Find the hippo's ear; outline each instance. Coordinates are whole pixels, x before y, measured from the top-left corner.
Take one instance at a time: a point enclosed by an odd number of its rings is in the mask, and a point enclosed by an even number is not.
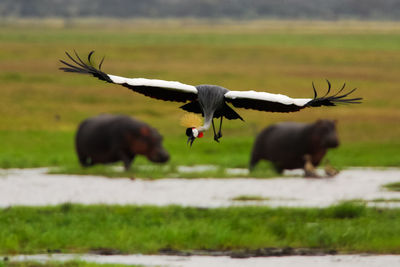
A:
[[[140,132],[142,136],[149,136],[150,134],[150,128],[146,126],[142,126],[140,129]]]

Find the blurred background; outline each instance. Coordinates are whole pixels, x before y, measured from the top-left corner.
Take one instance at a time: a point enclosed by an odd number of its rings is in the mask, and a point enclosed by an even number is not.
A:
[[[327,0],[246,1],[228,0],[137,0],[133,1],[79,0],[1,0],[0,5],[0,168],[53,166],[60,167],[62,172],[82,172],[74,152],[74,137],[77,126],[84,119],[102,113],[126,114],[146,122],[158,129],[164,137],[164,145],[171,155],[170,168],[148,172],[138,170],[136,166],[155,165],[140,157],[134,162],[134,172],[143,177],[174,176],[174,166],[183,165],[210,164],[223,167],[246,168],[255,135],[265,127],[279,121],[312,122],[321,118],[338,120],[338,131],[342,146],[329,152],[328,159],[336,166],[400,166],[400,21],[400,0],[371,1]],[[104,56],[103,70],[108,73],[128,77],[139,77],[178,81],[188,84],[217,84],[232,90],[256,90],[302,98],[313,97],[312,80],[321,95],[327,91],[326,79],[330,80],[334,89],[340,89],[345,82],[348,88],[359,88],[352,96],[365,98],[362,104],[308,109],[296,113],[282,114],[235,109],[246,121],[224,121],[222,142],[217,145],[209,131],[190,148],[186,145],[185,128],[178,123],[184,112],[178,108],[179,103],[157,101],[132,92],[122,87],[101,82],[87,76],[65,73],[57,69],[62,66],[58,60],[66,58],[64,52],[74,50],[84,56],[94,49],[97,62]],[[266,176],[271,166],[264,165],[255,176]],[[218,177],[222,173],[201,174]]]
[[[384,0],[379,2],[371,0],[358,1],[352,0],[287,0],[283,1],[273,0],[251,0],[247,1],[233,0],[135,0],[117,0],[111,1],[101,0],[2,0],[0,14],[5,17],[14,17],[18,18],[35,17],[39,18],[48,17],[74,18],[85,17],[128,18],[149,18],[153,19],[166,18],[188,18],[219,19],[223,18],[236,19],[291,19],[326,20],[349,19],[378,20],[399,20],[400,14],[400,3],[396,0]]]

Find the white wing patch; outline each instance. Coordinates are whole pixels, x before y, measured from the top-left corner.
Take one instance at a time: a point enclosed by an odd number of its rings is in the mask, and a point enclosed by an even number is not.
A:
[[[227,98],[234,99],[238,98],[245,99],[251,99],[265,101],[276,102],[281,103],[287,105],[289,105],[293,104],[299,106],[303,106],[307,103],[313,99],[307,98],[291,98],[285,95],[279,94],[274,94],[265,92],[247,91],[230,91],[223,95]]]
[[[156,87],[167,88],[172,90],[185,91],[183,92],[197,93],[198,92],[195,86],[185,84],[175,81],[168,81],[155,79],[135,78],[128,78],[112,75],[107,74],[112,81],[117,84],[122,84],[126,83],[132,86],[143,86]]]

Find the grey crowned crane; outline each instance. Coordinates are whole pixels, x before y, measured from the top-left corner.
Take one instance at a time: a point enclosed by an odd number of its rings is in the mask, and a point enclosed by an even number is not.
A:
[[[223,87],[215,85],[201,85],[193,86],[174,81],[167,81],[154,79],[136,78],[127,78],[104,73],[101,69],[104,57],[96,69],[91,60],[94,51],[89,53],[87,62],[83,61],[75,51],[75,58],[66,52],[67,57],[73,62],[69,63],[63,60],[59,61],[66,66],[59,68],[66,72],[72,72],[91,75],[99,79],[107,82],[121,85],[141,94],[157,99],[167,101],[184,102],[190,101],[179,108],[189,112],[201,114],[204,118],[204,125],[197,127],[191,127],[186,129],[186,134],[188,137],[188,143],[192,144],[197,137],[202,137],[204,132],[208,130],[212,125],[214,133],[214,138],[217,143],[222,136],[221,130],[223,117],[230,120],[235,119],[243,119],[240,115],[233,110],[227,103],[231,103],[234,107],[271,112],[295,112],[307,107],[334,106],[338,103],[361,103],[362,98],[345,98],[349,95],[354,92],[356,88],[342,94],[345,84],[342,87],[337,93],[329,96],[331,85],[329,80],[327,93],[323,97],[318,97],[313,83],[314,98],[291,98],[286,95],[252,91],[231,91]],[[220,123],[218,133],[215,130],[213,118],[220,118]]]

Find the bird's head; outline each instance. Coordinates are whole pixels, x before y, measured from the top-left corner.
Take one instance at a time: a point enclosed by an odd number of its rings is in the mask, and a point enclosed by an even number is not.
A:
[[[189,128],[186,128],[186,134],[188,137],[188,141],[186,142],[192,146],[192,144],[196,138],[201,138],[203,135],[203,131],[200,126],[202,123],[202,119],[199,115],[191,113],[187,113],[182,116],[181,121],[181,125]]]
[[[199,131],[197,128],[193,127],[186,129],[186,135],[188,136],[188,140],[187,143],[191,145],[189,146],[192,146],[192,144],[196,138],[200,138],[203,137],[203,132]]]

